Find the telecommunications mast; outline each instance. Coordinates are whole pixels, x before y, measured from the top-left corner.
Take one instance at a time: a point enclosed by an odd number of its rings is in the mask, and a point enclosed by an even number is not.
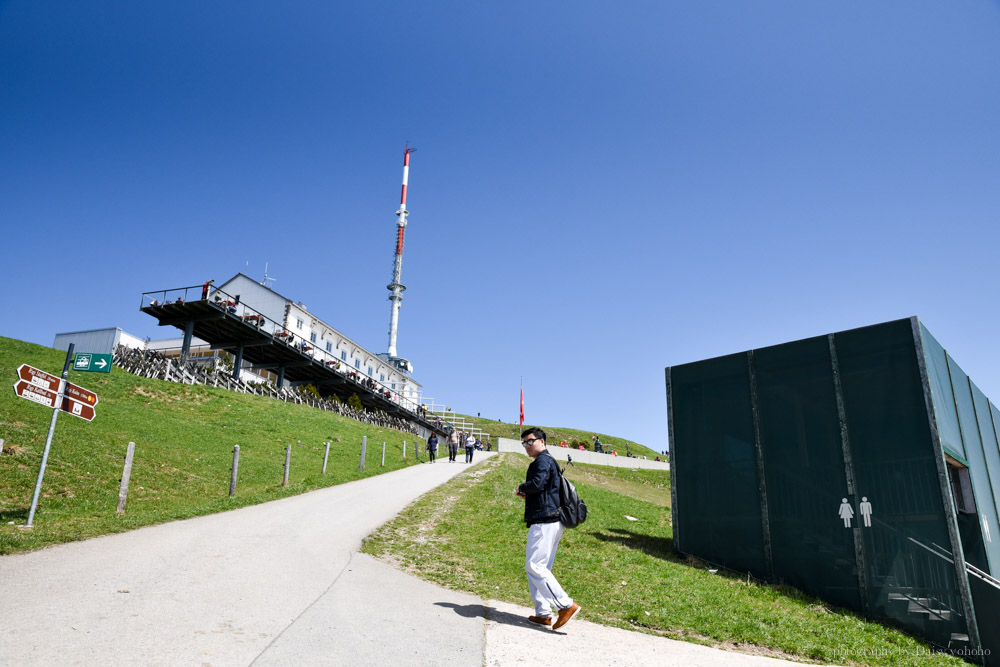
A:
[[[392,283],[386,286],[390,292],[391,310],[387,356],[389,361],[399,369],[406,372],[412,372],[412,368],[408,360],[397,357],[397,339],[399,311],[405,287],[401,282],[401,271],[405,229],[409,212],[406,208],[406,200],[409,162],[410,154],[416,150],[407,145],[404,151],[403,176],[400,208],[394,213],[398,216],[397,225],[397,233],[393,267]]]

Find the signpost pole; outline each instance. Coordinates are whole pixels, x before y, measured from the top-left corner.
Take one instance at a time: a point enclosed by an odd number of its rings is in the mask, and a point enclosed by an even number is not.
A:
[[[46,465],[53,437],[56,421],[62,405],[69,370],[75,347],[75,343],[70,343],[68,348],[57,396],[44,448],[40,466],[26,524],[28,528],[33,527],[33,519],[36,511]]]

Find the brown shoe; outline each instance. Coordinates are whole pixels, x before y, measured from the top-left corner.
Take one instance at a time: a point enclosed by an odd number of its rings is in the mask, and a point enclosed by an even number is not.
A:
[[[580,607],[578,604],[574,603],[571,607],[559,610],[557,619],[551,628],[554,630],[559,628],[567,623],[580,611]]]
[[[552,626],[552,617],[550,616],[543,617],[535,616],[529,616],[528,619],[530,622],[546,626]]]

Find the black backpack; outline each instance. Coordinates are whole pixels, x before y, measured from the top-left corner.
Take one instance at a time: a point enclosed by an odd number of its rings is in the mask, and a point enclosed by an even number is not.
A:
[[[567,528],[574,528],[585,522],[587,515],[587,507],[585,503],[578,495],[573,483],[564,476],[564,469],[559,469],[560,486],[559,490],[560,504],[559,511],[561,523]]]

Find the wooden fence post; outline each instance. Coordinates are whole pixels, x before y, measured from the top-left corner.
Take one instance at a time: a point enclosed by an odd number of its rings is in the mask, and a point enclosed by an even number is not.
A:
[[[365,466],[366,450],[367,440],[367,436],[363,436],[362,446],[361,450],[360,461],[360,469],[364,470]]]
[[[404,439],[402,449],[402,455],[405,460],[406,456],[406,442]]]
[[[288,483],[290,463],[291,445],[286,445],[286,454],[284,466],[284,471],[282,487],[287,487]]]
[[[381,462],[381,466],[384,467],[385,463],[385,455],[386,443],[387,442],[383,441],[382,452]]]
[[[240,449],[239,445],[235,445],[233,452],[233,459],[231,471],[231,476],[229,492],[229,496],[234,496],[236,491],[237,476],[239,459],[239,455]]]
[[[322,473],[326,475],[327,469],[328,457],[331,443],[329,441],[325,443],[325,451],[323,460],[323,464]]]
[[[117,507],[116,511],[116,515],[121,515],[125,513],[125,509],[135,446],[135,442],[129,442],[127,448],[122,478],[120,488]]]

